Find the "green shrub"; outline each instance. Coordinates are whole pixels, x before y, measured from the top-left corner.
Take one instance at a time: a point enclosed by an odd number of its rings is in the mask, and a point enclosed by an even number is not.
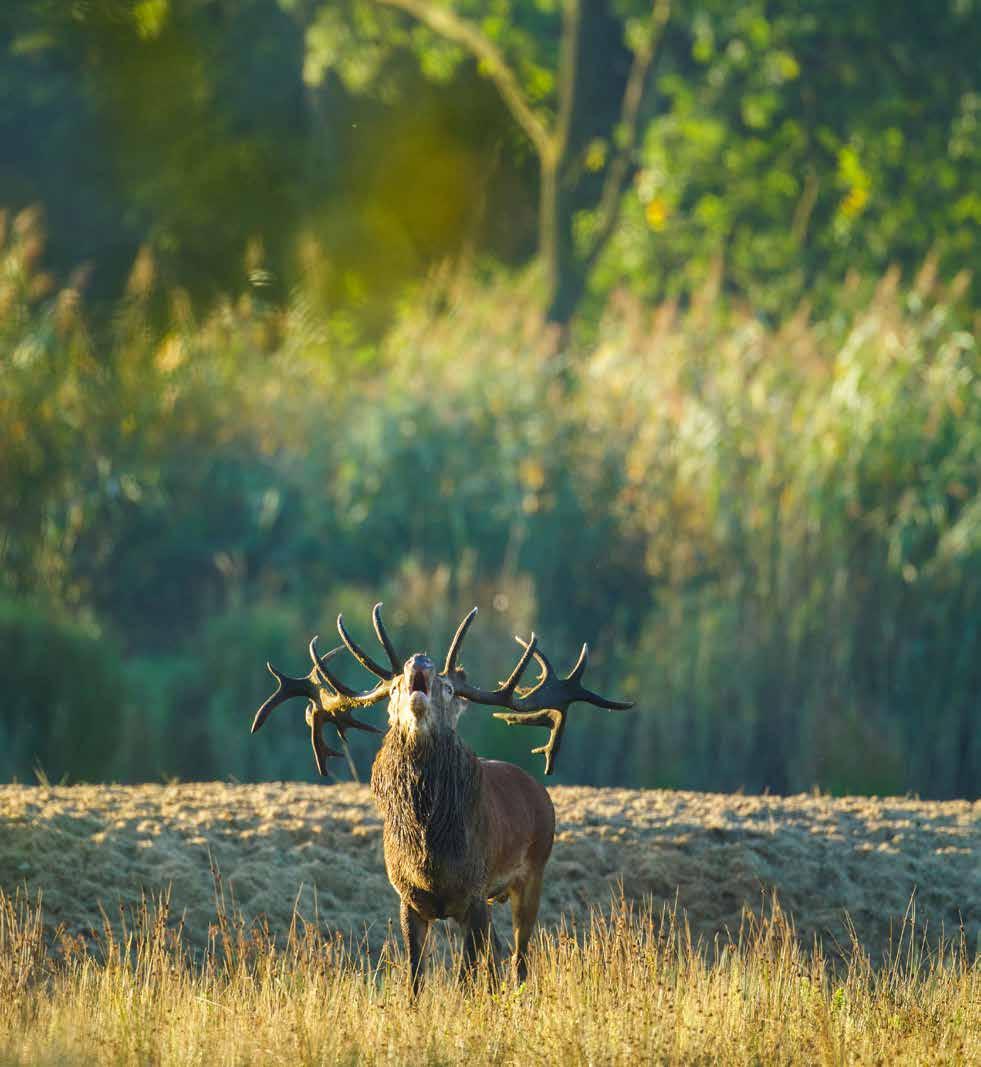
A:
[[[851,791],[912,789],[934,795],[973,794],[981,777],[979,730],[981,619],[981,393],[977,344],[950,309],[957,297],[936,284],[928,267],[914,289],[905,293],[889,275],[869,300],[850,297],[854,308],[827,322],[810,324],[803,314],[770,332],[750,316],[697,308],[682,318],[665,309],[651,320],[640,308],[609,316],[584,374],[590,385],[584,438],[616,452],[626,477],[618,501],[618,525],[646,538],[645,564],[656,592],[633,659],[636,693],[647,711],[629,746],[634,780],[728,788],[795,790],[814,784]],[[600,434],[616,420],[617,435]]]
[[[253,739],[248,732],[255,712],[276,685],[264,667],[267,660],[288,673],[301,674],[309,670],[305,649],[309,637],[294,611],[277,605],[257,603],[246,608],[230,610],[205,621],[187,641],[183,642],[178,655],[142,657],[132,662],[127,673],[137,713],[127,724],[130,775],[134,778],[224,779],[257,780],[311,777],[310,745],[303,721],[303,701],[296,701],[281,708],[261,735]]]
[[[106,779],[117,773],[122,704],[125,698],[120,661],[114,642],[93,627],[82,627],[27,601],[0,600],[0,733],[0,777],[30,781],[37,775],[53,782],[63,779],[90,781]]]
[[[515,662],[511,633],[535,628],[559,667],[590,641],[592,687],[639,701],[632,714],[574,711],[556,778],[571,782],[788,790],[916,791],[929,796],[976,795],[981,775],[981,501],[981,364],[975,338],[962,319],[964,279],[940,285],[930,263],[910,287],[894,276],[843,286],[833,312],[814,322],[804,307],[773,328],[708,289],[685,310],[614,296],[583,347],[558,350],[523,279],[441,281],[416,296],[370,359],[338,339],[303,298],[273,309],[246,295],[197,320],[178,293],[169,322],[155,325],[145,303],[149,266],[142,262],[102,350],[95,347],[74,303],[71,329],[50,326],[65,297],[33,298],[28,258],[15,242],[7,250],[7,275],[21,286],[0,308],[0,333],[15,345],[0,390],[3,579],[7,588],[53,599],[117,635],[128,664],[118,774],[126,778],[312,775],[301,708],[282,710],[260,740],[248,740],[248,719],[269,690],[265,659],[290,672],[306,668],[306,641],[319,629],[326,647],[338,609],[366,636],[369,607],[381,598],[402,646],[442,653],[460,615],[476,602],[484,609],[468,650],[469,666],[490,684]],[[537,739],[473,713],[464,727],[482,753],[523,759]],[[357,737],[354,754],[364,775],[374,743]],[[47,392],[64,401],[34,410]]]

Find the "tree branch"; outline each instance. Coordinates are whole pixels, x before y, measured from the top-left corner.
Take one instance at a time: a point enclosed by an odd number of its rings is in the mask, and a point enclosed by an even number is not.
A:
[[[607,173],[598,209],[599,221],[592,245],[585,258],[585,269],[587,273],[591,270],[614,230],[633,151],[636,143],[638,117],[649,73],[670,14],[671,0],[654,0],[649,36],[645,45],[636,51],[623,98],[619,127],[622,141]]]
[[[580,32],[581,15],[580,0],[565,0],[563,7],[562,32],[560,42],[558,78],[559,107],[553,144],[556,165],[560,162],[566,150],[574,111]]]
[[[496,46],[478,28],[449,9],[428,0],[375,0],[379,4],[402,10],[440,35],[462,46],[481,63],[486,74],[495,85],[509,111],[532,142],[543,160],[553,152],[553,139],[545,124],[531,107],[521,89],[516,76]]]

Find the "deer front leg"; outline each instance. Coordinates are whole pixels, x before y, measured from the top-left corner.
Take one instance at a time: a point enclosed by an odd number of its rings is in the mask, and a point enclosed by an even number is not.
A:
[[[509,893],[512,913],[514,940],[514,952],[512,960],[515,975],[518,982],[524,982],[527,974],[526,954],[532,931],[538,914],[542,882],[541,873],[531,873],[524,882],[512,886]]]
[[[413,997],[418,994],[421,984],[423,955],[431,923],[420,916],[404,899],[400,907],[400,925],[409,963],[411,992]]]
[[[496,964],[499,946],[491,921],[490,908],[484,899],[476,899],[472,904],[466,919],[462,924],[464,937],[463,953],[460,978],[472,976],[483,953],[488,953],[492,970]]]

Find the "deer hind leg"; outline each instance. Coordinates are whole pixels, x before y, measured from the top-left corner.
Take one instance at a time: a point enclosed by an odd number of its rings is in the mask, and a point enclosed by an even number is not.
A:
[[[523,982],[527,975],[526,954],[532,931],[538,914],[542,884],[542,873],[533,871],[522,881],[514,884],[509,892],[512,914],[514,945],[512,961],[515,974],[518,981]]]
[[[421,986],[422,966],[425,948],[431,924],[423,918],[403,900],[400,909],[400,925],[409,961],[411,991],[413,996],[417,995]]]
[[[487,902],[477,898],[472,904],[465,920],[462,924],[464,940],[460,974],[461,978],[473,975],[483,954],[487,952],[492,969],[496,966],[499,949],[498,941],[491,922],[490,908]]]

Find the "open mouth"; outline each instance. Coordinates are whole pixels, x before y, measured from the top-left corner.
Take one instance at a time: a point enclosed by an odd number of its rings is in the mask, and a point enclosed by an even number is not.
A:
[[[410,685],[410,692],[420,692],[428,696],[428,685],[425,671],[418,669],[412,673]]]

